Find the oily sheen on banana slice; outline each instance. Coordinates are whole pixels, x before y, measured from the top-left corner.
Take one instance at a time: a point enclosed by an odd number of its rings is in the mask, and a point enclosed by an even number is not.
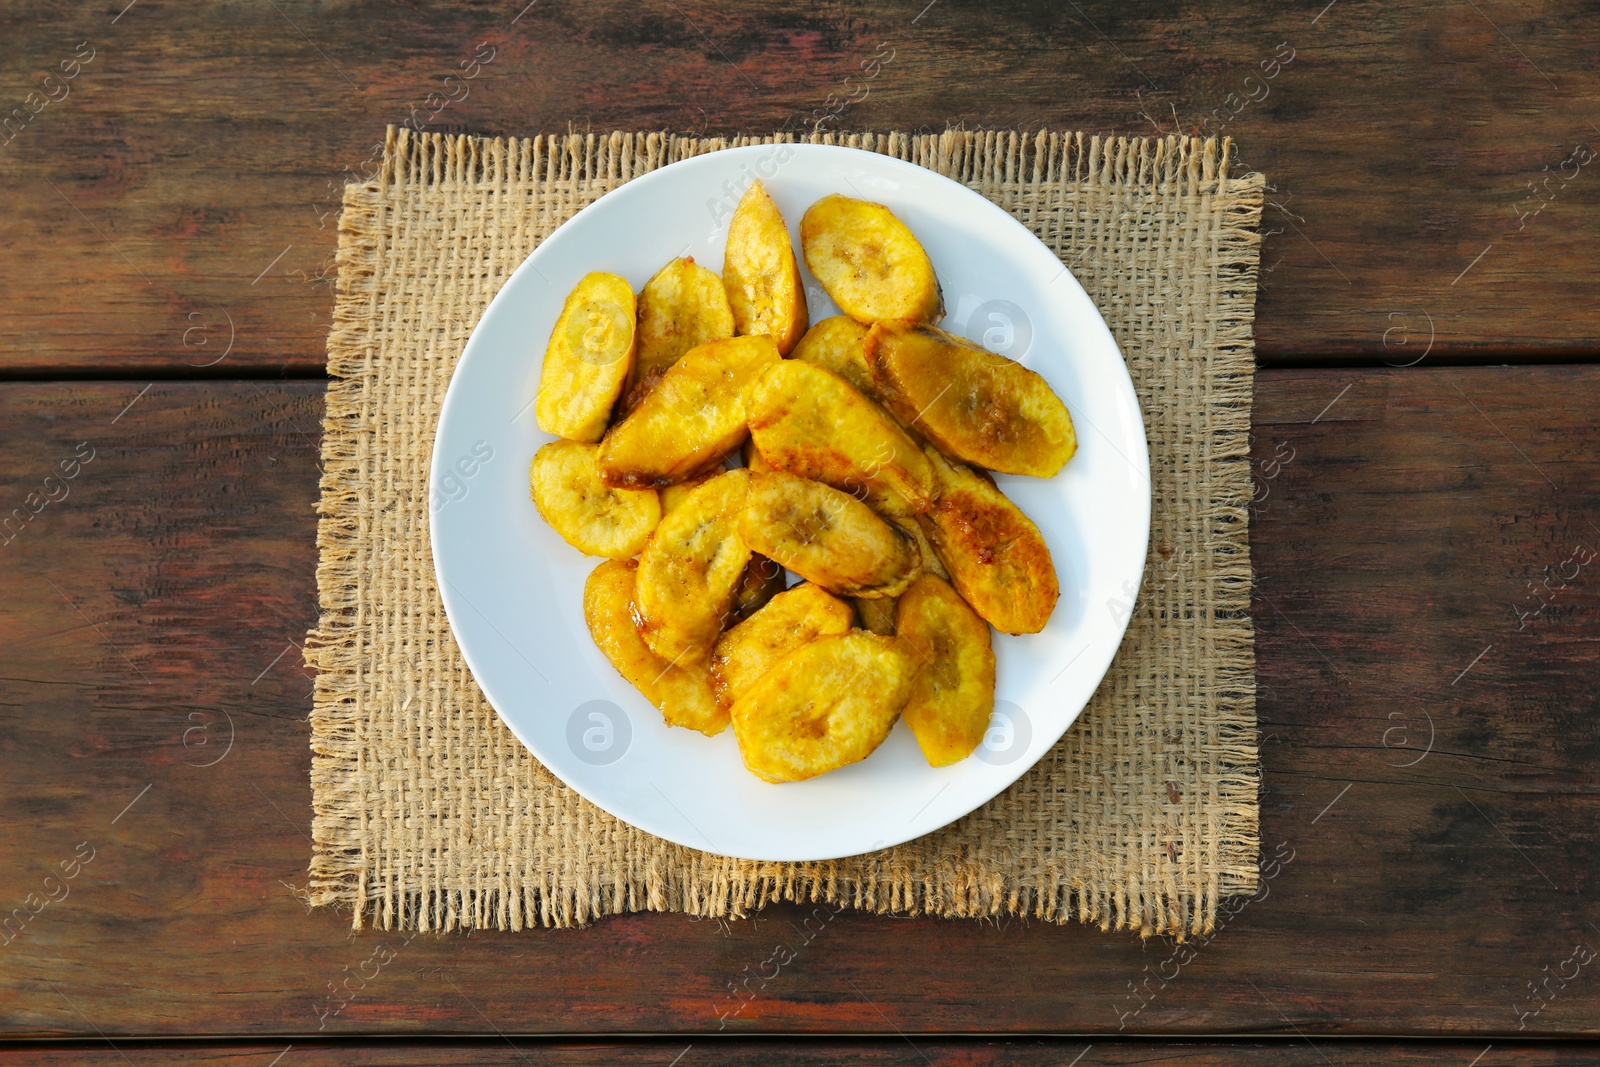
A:
[[[875,387],[888,407],[949,456],[995,471],[1048,478],[1056,474],[1075,452],[1076,440],[1070,414],[1044,378],[1021,364],[931,326],[882,321],[874,325],[863,344]]]
[[[928,454],[938,473],[941,488],[936,505],[918,519],[947,570],[956,589],[980,616],[1002,632],[1013,634],[1034,633],[1044,629],[1059,597],[1059,584],[1049,549],[1036,525],[987,478],[964,465],[952,464],[930,447]]]
[[[988,626],[944,579],[924,574],[899,598],[895,632],[918,666],[916,680],[902,714],[930,765],[938,767],[958,762],[972,753],[982,741],[994,707],[995,660]]]
[[[655,386],[620,423],[613,427],[600,446],[599,467],[608,484],[627,488],[662,487],[692,478],[720,461],[743,443],[748,429],[744,397],[747,384],[780,361],[777,350],[766,337],[737,337],[707,342],[687,352],[665,372]]]
[[[632,611],[638,563],[632,560],[608,560],[595,569],[586,581],[583,606],[586,623],[596,645],[624,678],[661,711],[667,724],[684,727],[714,736],[729,724],[727,712],[716,699],[708,672],[699,664],[674,664],[651,652],[638,632]]]
[[[605,432],[611,411],[631,372],[636,348],[636,306],[633,292],[625,279],[611,273],[593,272],[584,276],[569,294],[548,341],[535,400],[535,417],[540,429],[556,436],[587,443],[598,441]]]
[[[927,510],[934,492],[934,474],[921,448],[875,404],[837,374],[803,361],[790,359],[766,369],[748,388],[744,404],[750,432],[763,459],[772,467],[826,483],[847,492],[863,492],[867,501],[881,512],[908,515]]]
[[[851,318],[867,323],[885,320],[936,321],[942,314],[942,297],[930,258],[907,226],[883,204],[832,194],[813,203],[801,220],[802,251],[808,267],[840,309]]]
[[[602,482],[596,461],[599,446],[563,440],[548,442],[536,452],[530,467],[530,495],[542,517],[568,544],[589,555],[626,559],[638,554],[662,515],[655,490],[614,489]]]
[[[877,400],[876,391],[865,356],[864,343],[870,327],[843,315],[827,317],[812,325],[791,354],[791,358],[804,361],[840,375],[868,397]]]
[[[912,656],[894,639],[854,630],[848,634],[818,637],[795,650],[769,670],[732,706],[731,715],[742,758],[750,771],[770,782],[802,781],[866,758],[883,742],[909,695],[916,672]]]
[[[723,704],[730,706],[788,654],[818,636],[849,633],[852,628],[851,610],[846,603],[813,583],[803,583],[776,596],[748,618],[724,633],[715,646],[710,668],[714,686]]]
[[[837,594],[865,597],[897,596],[909,583],[917,571],[918,557],[917,545],[856,498],[824,484],[780,471],[753,474],[738,528],[741,539],[752,548],[799,575]]]
[[[649,373],[657,377],[691,349],[705,342],[734,336],[734,320],[722,281],[716,273],[696,263],[692,257],[680,257],[669,262],[648,281],[637,297],[638,334],[634,381]]]
[[[752,552],[739,536],[736,528],[746,498],[749,472],[739,469],[724,472],[701,485],[657,526],[640,556],[634,604],[642,636],[652,652],[676,663],[705,663],[731,609],[733,598]]]
[[[755,180],[743,195],[730,221],[724,260],[723,281],[739,335],[767,335],[782,354],[787,355],[807,330],[808,313],[805,295],[786,222],[759,180]]]

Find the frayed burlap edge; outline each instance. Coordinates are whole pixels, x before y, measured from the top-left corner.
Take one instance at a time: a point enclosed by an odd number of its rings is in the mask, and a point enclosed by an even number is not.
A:
[[[357,929],[371,917],[387,928],[570,926],[632,910],[676,910],[704,916],[739,917],[774,901],[825,902],[875,911],[963,918],[1013,914],[1180,936],[1212,931],[1220,897],[1253,891],[1257,883],[1259,767],[1254,712],[1253,631],[1249,614],[1248,437],[1253,375],[1252,328],[1263,181],[1257,173],[1230,178],[1228,141],[1089,137],[1079,134],[951,131],[941,135],[874,134],[703,140],[666,134],[569,135],[520,140],[422,136],[391,128],[381,170],[374,182],[347,187],[339,230],[337,301],[329,342],[329,371],[318,531],[320,624],[308,637],[306,661],[318,671],[312,723],[314,820],[310,894],[312,904],[350,906]],[[363,809],[358,784],[368,767],[359,700],[370,664],[360,638],[363,613],[351,572],[354,547],[367,533],[355,520],[364,452],[362,391],[378,357],[371,330],[383,300],[375,279],[389,189],[413,182],[438,186],[502,180],[592,180],[610,187],[678,159],[734,146],[776,141],[844,144],[903,158],[964,182],[1118,183],[1146,186],[1205,211],[1224,200],[1208,314],[1215,327],[1211,440],[1216,486],[1201,520],[1217,557],[1210,611],[1223,647],[1214,667],[1215,793],[1219,839],[1185,881],[1136,873],[1091,884],[1069,874],[1047,888],[1020,884],[1003,870],[973,873],[956,883],[929,884],[895,848],[869,857],[818,864],[753,864],[669,846],[670,859],[589,884],[586,892],[556,885],[411,887],[375,901],[366,846],[373,813]]]

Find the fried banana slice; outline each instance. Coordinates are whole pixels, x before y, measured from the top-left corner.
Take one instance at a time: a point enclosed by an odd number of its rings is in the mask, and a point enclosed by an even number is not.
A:
[[[786,222],[758,179],[744,193],[730,221],[722,277],[738,334],[770,337],[782,354],[787,355],[806,331],[809,312]]]
[[[736,531],[747,493],[748,472],[741,469],[724,472],[701,485],[656,527],[640,556],[634,603],[641,636],[652,651],[674,663],[705,663],[729,613],[734,593],[751,553]]]
[[[882,636],[894,636],[898,598],[852,598],[851,602],[854,607],[862,628],[872,633]]]
[[[896,514],[912,514],[927,510],[934,494],[934,474],[922,449],[880,409],[839,375],[804,361],[787,359],[765,371],[746,391],[745,405],[749,428],[759,453],[772,467],[829,484],[850,493],[863,493],[867,501],[880,510]]]
[[[596,460],[599,446],[564,440],[549,442],[536,451],[530,466],[530,494],[541,516],[568,544],[589,555],[626,559],[639,553],[662,516],[662,509],[655,490],[613,489],[602,482]]]
[[[730,707],[786,655],[819,636],[847,634],[852,630],[852,615],[848,605],[817,585],[805,583],[777,595],[763,607],[723,634],[714,647],[710,671],[715,692],[724,705]]]
[[[918,550],[920,569],[949,581],[949,574],[927,534],[915,517],[903,518],[891,515],[889,521],[915,542]]]
[[[583,604],[584,616],[593,640],[623,678],[635,686],[660,711],[668,725],[687,727],[710,736],[719,733],[730,721],[726,710],[716,699],[709,674],[703,666],[691,664],[673,664],[650,651],[637,630],[631,606],[635,593],[637,562],[632,560],[608,560],[595,569],[586,581]]]
[[[636,350],[635,297],[626,280],[614,274],[595,272],[585,275],[567,297],[548,341],[535,402],[536,421],[541,429],[556,436],[585,443],[601,440],[614,404],[630,374]]]
[[[869,327],[843,315],[824,318],[810,328],[790,355],[794,358],[816,365],[841,376],[865,395],[876,400],[876,390],[865,355],[864,343]]]
[[[947,766],[968,757],[983,740],[993,710],[996,666],[988,626],[945,580],[924,574],[899,598],[895,631],[917,665],[918,673],[902,715],[913,732],[928,763],[935,767]]]
[[[684,502],[695,489],[721,472],[721,468],[712,468],[685,480],[656,490],[660,502],[661,514],[663,518],[669,514]]]
[[[847,316],[864,323],[888,320],[937,321],[944,314],[940,289],[929,257],[909,229],[884,205],[834,194],[815,201],[803,216],[800,229],[804,260],[828,294]]]
[[[884,636],[893,636],[896,632],[896,620],[899,598],[851,598],[862,629]],[[920,572],[948,580],[948,574],[936,551],[915,516],[905,517],[885,515],[891,525],[915,542],[917,547]]]
[[[753,552],[734,593],[728,622],[732,623],[748,618],[785,590],[786,582],[784,568],[771,559]]]
[[[1043,377],[1016,362],[932,326],[879,321],[870,330],[863,346],[874,384],[889,408],[950,456],[995,471],[1048,478],[1056,474],[1075,452],[1076,437],[1068,410]]]
[[[652,374],[657,377],[691,349],[708,341],[734,336],[734,319],[722,281],[717,274],[695,263],[692,257],[681,257],[671,261],[654,275],[640,292],[637,300],[638,332],[636,360],[630,386]]]
[[[819,637],[799,647],[767,672],[730,709],[735,733],[746,768],[768,782],[798,782],[864,759],[883,742],[908,697],[915,677],[915,662],[896,640],[854,630],[849,634]]]
[[[918,552],[914,543],[856,498],[822,483],[780,471],[750,474],[749,488],[738,526],[739,538],[753,550],[767,556],[788,569],[834,593],[869,598],[896,596],[907,587],[917,572]]]
[[[708,342],[688,351],[664,373],[654,389],[603,439],[599,457],[600,471],[607,484],[626,488],[661,487],[682,481],[715,464],[742,444],[747,431],[744,397],[748,383],[780,360],[776,349],[766,337],[736,337]]]
[[[664,371],[657,369],[632,374],[626,387],[613,407],[610,424],[611,428],[619,425],[629,415],[656,386]]]
[[[978,615],[1002,632],[1011,634],[1034,633],[1044,628],[1059,597],[1059,585],[1050,552],[1036,525],[991,482],[966,466],[952,464],[930,447],[927,453],[938,474],[940,485],[939,499],[930,511],[917,517],[945,566],[956,589]]]

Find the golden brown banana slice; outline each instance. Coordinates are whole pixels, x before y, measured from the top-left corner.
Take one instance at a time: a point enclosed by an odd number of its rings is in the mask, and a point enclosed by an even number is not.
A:
[[[895,640],[855,630],[849,634],[819,637],[799,647],[770,669],[733,706],[731,714],[741,754],[748,769],[769,782],[801,781],[866,758],[883,742],[910,693],[916,670],[910,656]]]
[[[863,629],[881,636],[894,636],[898,598],[852,598],[851,602]]]
[[[657,377],[691,349],[705,342],[734,336],[734,320],[722,281],[717,274],[695,263],[691,256],[673,259],[652,277],[639,294],[637,303],[638,323],[637,355],[631,383],[636,383],[652,372]]]
[[[834,194],[816,201],[804,214],[800,229],[803,254],[808,267],[841,310],[851,318],[867,323],[883,320],[937,321],[943,314],[941,293],[931,261],[911,231],[884,205]]]
[[[824,318],[810,328],[791,354],[791,358],[802,360],[838,374],[870,398],[876,399],[876,391],[865,356],[864,343],[869,327],[843,315]]]
[[[705,482],[659,524],[640,555],[634,603],[641,635],[652,651],[674,663],[704,663],[728,615],[735,591],[751,553],[737,533],[737,526],[747,492],[748,472],[742,469],[725,472]]]
[[[530,494],[541,516],[569,544],[588,555],[628,558],[638,554],[661,518],[662,510],[655,490],[614,489],[602,482],[596,460],[599,446],[564,440],[548,442],[536,452],[530,466]]]
[[[642,401],[655,387],[664,372],[659,369],[631,375],[629,382],[612,409],[610,426],[614,427],[622,422]]]
[[[741,199],[730,221],[722,278],[738,334],[769,336],[782,354],[787,355],[807,330],[808,314],[804,291],[786,222],[758,179],[754,181]]]
[[[654,389],[609,433],[601,444],[599,466],[606,483],[627,488],[660,487],[682,481],[715,464],[741,445],[747,431],[744,396],[747,385],[759,374],[780,361],[776,348],[766,337],[736,337],[708,342],[690,350],[664,373]]]
[[[737,530],[744,543],[802,577],[835,593],[869,598],[897,596],[916,575],[918,559],[916,545],[858,499],[825,484],[781,471],[750,474],[749,489]]]
[[[627,281],[614,274],[595,272],[585,275],[567,297],[547,344],[535,404],[536,421],[541,429],[556,436],[587,443],[601,440],[614,404],[631,372],[636,348],[635,299]]]
[[[804,361],[787,359],[766,370],[746,391],[745,406],[750,432],[763,458],[775,468],[820,481],[850,493],[862,492],[869,503],[881,511],[904,515],[925,511],[931,502],[935,484],[932,470],[921,448],[880,409],[839,375]]]
[[[715,644],[711,664],[712,685],[723,704],[730,707],[786,655],[819,636],[846,634],[852,630],[852,614],[846,604],[817,585],[806,583],[776,595],[763,607],[723,634]]]
[[[662,518],[669,514],[684,502],[695,489],[721,472],[721,468],[713,468],[672,485],[663,487],[655,491],[659,499]]]
[[[851,598],[862,628],[881,636],[893,636],[896,632],[896,620],[899,598]],[[892,526],[915,542],[917,547],[919,571],[948,581],[948,573],[933,546],[915,516],[905,517],[885,515]]]
[[[631,607],[635,595],[637,562],[632,560],[608,560],[595,569],[586,581],[583,606],[585,618],[593,640],[620,674],[663,713],[665,722],[715,736],[729,722],[727,711],[717,702],[708,673],[703,666],[695,664],[673,664],[650,651],[637,630]]]
[[[879,321],[870,331],[863,346],[875,386],[889,408],[950,456],[997,472],[1051,477],[1075,454],[1076,440],[1072,421],[1064,404],[1041,376],[1018,363],[931,326]]]
[[[967,758],[982,741],[994,706],[995,662],[988,626],[946,581],[924,574],[899,599],[895,631],[917,665],[918,673],[902,715],[913,732],[929,765],[940,768]]]
[[[1050,552],[1036,525],[990,481],[968,467],[950,463],[930,447],[928,454],[938,474],[941,490],[933,509],[918,518],[960,594],[980,616],[1002,632],[1013,634],[1034,633],[1044,629],[1059,596],[1059,585]]]

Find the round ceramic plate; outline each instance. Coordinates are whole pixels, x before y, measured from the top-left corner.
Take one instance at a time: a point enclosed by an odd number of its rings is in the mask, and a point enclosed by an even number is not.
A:
[[[1000,208],[963,186],[917,166],[868,152],[829,146],[784,145],[743,147],[684,160],[631,181],[579,212],[533,252],[496,295],[472,334],[446,395],[432,458],[430,488],[431,537],[439,586],[452,630],[476,681],[511,730],[560,779],[615,817],[672,842],[732,857],[772,861],[823,860],[875,850],[918,837],[962,817],[1010,785],[1059,739],[1091,697],[1118,648],[1141,577],[1149,530],[1150,485],[1143,423],[1128,372],[1106,325],[1076,280],[1038,239]],[[741,193],[758,175],[785,216],[798,252],[798,221],[811,202],[832,192],[884,203],[920,238],[938,272],[948,313],[943,325],[1040,372],[1067,404],[1077,428],[1078,453],[1053,480],[997,475],[996,482],[1042,529],[1060,578],[1061,600],[1042,634],[996,637],[997,707],[984,743],[971,758],[942,769],[929,768],[904,722],[867,760],[802,783],[770,785],[744,770],[731,729],[714,738],[664,724],[659,713],[615,671],[590,639],[581,611],[582,585],[599,560],[579,554],[543,522],[529,498],[528,467],[534,451],[551,438],[536,427],[533,406],[544,348],[567,292],[589,271],[614,271],[638,290],[670,258],[685,255],[720,273],[728,221]],[[802,265],[812,323],[838,312]]]

